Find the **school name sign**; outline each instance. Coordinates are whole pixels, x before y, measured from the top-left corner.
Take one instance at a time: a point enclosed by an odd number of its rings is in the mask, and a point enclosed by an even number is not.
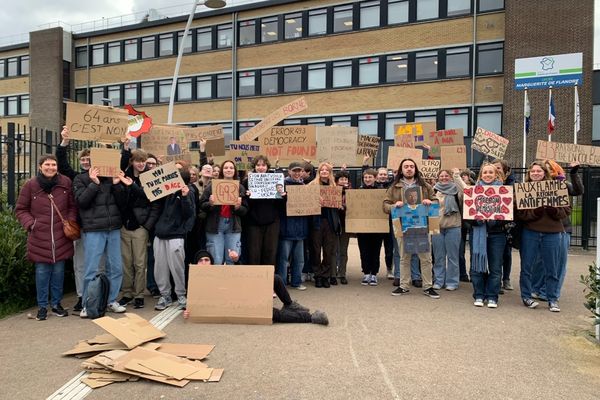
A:
[[[572,53],[568,54],[553,55],[538,57],[515,59],[515,74],[514,78],[516,90],[533,89],[546,89],[551,87],[570,86],[581,85],[583,81],[583,73],[582,64],[583,58],[582,53]]]

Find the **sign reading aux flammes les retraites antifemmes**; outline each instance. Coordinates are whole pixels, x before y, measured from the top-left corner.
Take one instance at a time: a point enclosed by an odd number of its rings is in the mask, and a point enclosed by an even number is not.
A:
[[[567,187],[565,181],[551,180],[544,180],[546,181],[514,183],[515,206],[519,209],[533,209],[544,206],[557,207],[564,207],[570,205]]]

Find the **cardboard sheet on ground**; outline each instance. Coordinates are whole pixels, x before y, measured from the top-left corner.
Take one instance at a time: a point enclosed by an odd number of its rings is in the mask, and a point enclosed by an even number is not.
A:
[[[397,170],[399,166],[401,161],[406,158],[411,159],[415,162],[417,166],[421,166],[422,162],[423,153],[422,149],[416,148],[407,148],[395,146],[389,146],[388,149],[387,168],[393,170]]]
[[[113,143],[121,141],[126,137],[129,127],[129,119],[127,111],[110,107],[71,102],[67,102],[66,122],[65,125],[70,129],[69,138],[76,140],[97,141],[107,143]]]
[[[286,210],[288,216],[297,216],[320,215],[321,213],[320,198],[320,185],[287,185],[285,189],[287,193]]]
[[[457,129],[448,129],[429,132],[426,138],[426,142],[430,147],[428,155],[432,157],[441,157],[441,147],[451,145],[460,145],[464,144],[464,133],[462,127]]]
[[[317,161],[321,162],[326,161],[338,167],[344,164],[352,165],[356,160],[358,132],[358,127],[336,126],[317,126]]]
[[[189,344],[167,343],[159,343],[158,346],[157,351],[167,353],[192,360],[202,360],[206,358],[214,348],[214,345],[198,344]]]
[[[110,317],[104,317],[93,320],[93,322],[108,332],[113,335],[131,349],[143,343],[166,336],[166,334],[155,327],[146,320],[140,317],[136,314],[129,313],[125,313],[124,318],[114,319]]]
[[[498,186],[478,185],[468,187],[463,190],[463,219],[468,220],[500,220],[513,221],[513,186]]]
[[[98,168],[99,170],[98,176],[103,177],[115,177],[119,175],[120,170],[120,163],[121,155],[120,150],[109,148],[100,148],[94,147],[90,149],[90,160],[92,168]]]
[[[91,339],[79,341],[77,345],[72,349],[61,354],[64,355],[84,355],[88,356],[92,354],[96,354],[105,351],[112,350],[125,349],[128,347],[111,334],[102,334],[104,335],[99,335]]]
[[[214,197],[214,205],[234,205],[237,203],[239,196],[239,181],[230,179],[213,179],[211,182],[212,190],[212,194]]]
[[[384,233],[389,232],[389,215],[384,212],[382,207],[386,192],[386,189],[371,189],[367,190],[361,189],[348,189],[346,192],[346,232],[353,233]]]
[[[279,126],[270,128],[259,136],[258,141],[261,147],[261,151],[271,160],[279,159],[279,165],[285,165],[293,161],[299,161],[305,159],[313,161],[317,159],[317,154],[316,127],[311,125],[293,125],[289,126]]]
[[[187,308],[190,313],[190,320],[194,322],[220,323],[261,324],[272,324],[273,288],[274,266],[208,266],[190,265],[189,272],[189,286],[187,302]]]
[[[255,141],[248,142],[240,141],[231,141],[229,145],[229,150],[226,151],[226,158],[232,160],[236,165],[237,171],[251,171],[253,159],[257,156],[261,154],[261,147],[259,143]]]
[[[249,173],[248,178],[248,189],[250,192],[250,198],[255,199],[281,199],[284,191],[284,175],[281,173]]]
[[[520,210],[527,209],[533,209],[544,206],[559,207],[570,206],[570,201],[566,184],[564,181],[552,180],[545,180],[547,181],[515,183],[514,185],[515,207]]]
[[[423,159],[419,170],[425,179],[437,179],[439,173],[441,169],[441,160]]]
[[[255,139],[275,125],[289,116],[296,114],[307,109],[308,105],[304,97],[300,97],[287,104],[284,105],[265,117],[255,126],[240,136],[240,140],[249,141]]]
[[[472,149],[479,151],[479,152],[492,158],[503,159],[509,143],[509,140],[495,133],[478,126],[472,143]]]
[[[175,162],[170,162],[143,173],[139,176],[141,184],[145,194],[151,202],[181,190],[185,184],[178,169],[175,166]]]
[[[426,142],[429,132],[436,131],[437,127],[436,122],[431,121],[427,122],[416,122],[394,125],[395,137],[394,135],[395,146],[413,148]]]
[[[536,159],[540,160],[545,159],[551,159],[560,162],[569,163],[577,161],[581,164],[584,164],[592,166],[600,166],[600,146],[591,146],[568,143],[550,142],[539,140],[538,139],[536,155]]]
[[[343,188],[340,186],[326,186],[320,185],[320,191],[321,203],[322,207],[334,208],[338,209],[342,207],[342,194]]]
[[[452,146],[443,146],[440,148],[441,154],[441,169],[447,169],[452,170],[453,168],[466,169],[466,146],[462,145],[454,145]]]

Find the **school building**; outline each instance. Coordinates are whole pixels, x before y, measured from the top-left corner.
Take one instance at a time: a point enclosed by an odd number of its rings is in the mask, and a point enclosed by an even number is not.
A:
[[[362,134],[378,135],[383,140],[376,164],[385,164],[388,145],[393,144],[394,124],[416,121],[436,121],[438,129],[463,128],[469,163],[476,164],[481,157],[468,150],[477,125],[502,134],[510,140],[507,157],[514,166],[520,166],[523,142],[523,91],[514,90],[514,66],[516,58],[583,52],[583,84],[579,88],[581,127],[578,144],[600,143],[600,79],[595,79],[599,89],[593,91],[593,54],[594,0],[306,0],[270,0],[196,13],[188,37],[182,38],[187,15],[154,20],[150,17],[134,24],[73,34],[59,27],[29,33],[29,42],[0,47],[0,119],[4,133],[8,121],[58,132],[64,120],[64,100],[100,104],[109,98],[114,106],[129,104],[149,114],[156,123],[165,123],[179,43],[186,41],[176,92],[173,123],[193,125],[223,124],[227,141],[242,134],[270,112],[300,96],[307,98],[308,109],[285,120],[281,124],[356,125]],[[528,90],[531,107],[531,130],[527,138],[528,161],[533,160],[538,139],[547,139],[548,91]],[[557,116],[553,141],[572,143],[574,90],[570,86],[553,89]],[[597,106],[598,120],[593,129],[593,116]]]

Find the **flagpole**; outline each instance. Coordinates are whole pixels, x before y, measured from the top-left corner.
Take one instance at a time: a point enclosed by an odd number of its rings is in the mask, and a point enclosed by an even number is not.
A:
[[[548,109],[549,110],[548,113],[549,115],[548,117],[550,120],[551,99],[552,101],[552,88],[550,85],[549,92]],[[548,142],[551,142],[551,132],[549,132],[548,135]]]
[[[525,169],[526,167],[526,153],[527,139],[526,141],[527,135],[527,126],[526,128],[527,122],[527,100],[528,102],[527,93],[527,88],[525,88],[524,93],[524,106],[523,127],[523,141],[522,168]]]
[[[580,119],[579,105],[578,88],[576,84],[574,87],[574,144],[577,144],[577,138],[578,130],[580,122],[579,117]]]

